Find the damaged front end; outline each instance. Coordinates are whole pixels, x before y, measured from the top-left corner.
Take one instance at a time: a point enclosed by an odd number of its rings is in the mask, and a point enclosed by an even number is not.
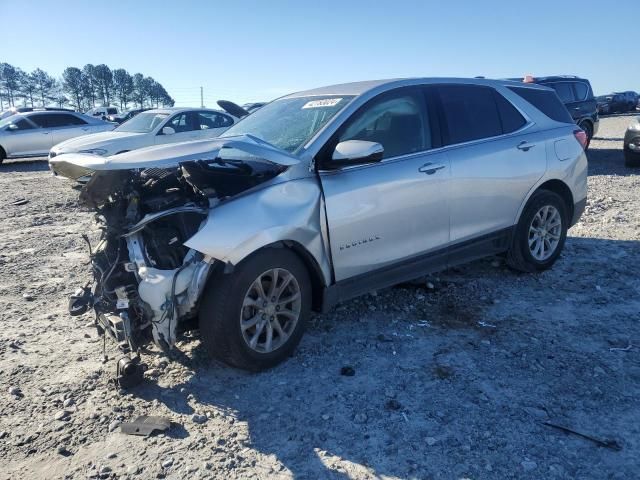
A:
[[[238,159],[220,158],[220,149],[216,149],[209,155],[202,155],[203,159],[182,160],[174,166],[159,166],[141,164],[138,168],[90,170],[89,180],[82,188],[79,202],[95,211],[101,234],[98,245],[90,251],[94,282],[70,300],[70,313],[79,314],[91,307],[95,311],[98,330],[114,338],[123,353],[135,352],[151,341],[164,351],[175,345],[178,324],[196,315],[200,296],[217,260],[185,245],[204,225],[215,206],[286,171],[286,165],[248,158]],[[71,171],[67,161],[56,166]],[[83,165],[81,174],[87,175]]]

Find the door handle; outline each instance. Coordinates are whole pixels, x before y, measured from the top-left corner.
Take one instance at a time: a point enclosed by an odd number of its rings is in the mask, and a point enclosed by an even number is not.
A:
[[[432,175],[433,174],[437,171],[445,168],[445,165],[436,165],[431,162],[428,162],[421,166],[418,170],[419,172],[424,173],[428,175]]]
[[[521,141],[517,146],[517,149],[521,150],[526,152],[527,151],[535,146],[535,144],[532,144],[525,141]]]

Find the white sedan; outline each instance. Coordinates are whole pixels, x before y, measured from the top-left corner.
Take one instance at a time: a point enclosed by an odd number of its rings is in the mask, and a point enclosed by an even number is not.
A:
[[[84,136],[57,144],[50,150],[49,159],[66,153],[88,153],[103,156],[110,156],[145,147],[157,145],[206,139],[216,137],[233,125],[238,119],[232,115],[216,110],[185,108],[152,109],[141,113],[127,121],[112,131]]]

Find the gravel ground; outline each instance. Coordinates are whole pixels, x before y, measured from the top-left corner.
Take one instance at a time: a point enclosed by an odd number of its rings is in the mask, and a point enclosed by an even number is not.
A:
[[[108,363],[101,363],[103,343],[91,325],[91,315],[72,318],[66,313],[66,296],[89,278],[83,231],[97,236],[90,214],[77,209],[77,194],[67,183],[50,177],[44,161],[7,161],[0,169],[0,347],[0,478],[235,478],[366,479],[370,478],[481,479],[637,479],[640,462],[640,281],[640,176],[623,166],[622,137],[630,117],[614,116],[601,120],[600,131],[590,150],[589,203],[581,222],[572,229],[562,257],[552,270],[539,275],[516,274],[495,257],[434,275],[427,284],[390,288],[338,306],[328,314],[315,317],[294,358],[263,374],[248,374],[207,360],[196,331],[186,333],[173,356],[143,355],[151,369],[144,384],[125,393],[111,386],[117,352],[107,341]],[[167,433],[146,438],[120,434],[118,424],[142,414],[165,415],[175,423]],[[602,439],[615,440],[623,448],[617,451],[544,425],[547,420]],[[12,205],[23,197],[29,203]]]

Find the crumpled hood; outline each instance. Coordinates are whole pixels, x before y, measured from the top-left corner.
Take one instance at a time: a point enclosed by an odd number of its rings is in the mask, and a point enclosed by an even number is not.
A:
[[[131,137],[147,135],[142,133],[110,131],[89,134],[69,139],[54,146],[53,150],[57,153],[63,153],[66,151],[78,151],[83,149],[96,148],[100,148],[108,144],[112,141]]]
[[[291,166],[300,162],[298,158],[259,139],[250,135],[244,135],[233,137],[219,138],[148,147],[116,155],[105,157],[89,154],[72,153],[60,155],[49,160],[50,167],[54,174],[61,175],[74,180],[90,174],[95,171],[124,170],[153,168],[167,168],[178,165],[183,162],[190,161],[212,159],[219,157],[220,150],[227,148],[233,148],[272,163],[285,166]]]

